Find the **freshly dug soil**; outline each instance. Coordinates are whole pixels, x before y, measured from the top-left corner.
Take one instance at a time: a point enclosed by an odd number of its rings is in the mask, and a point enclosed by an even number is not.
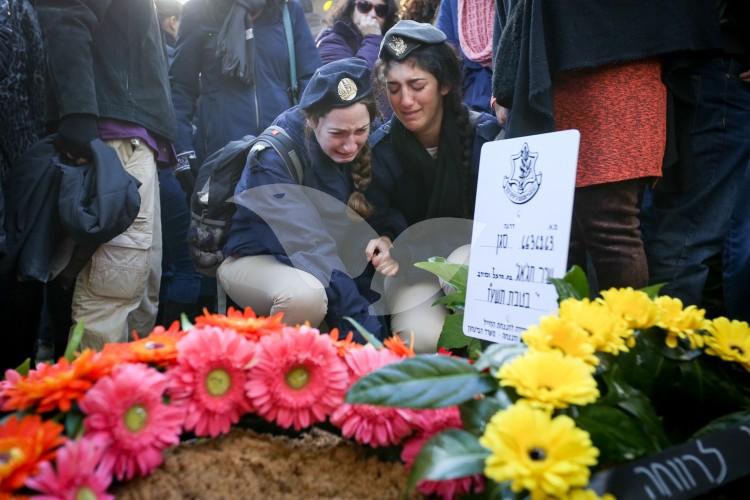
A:
[[[116,498],[125,500],[240,499],[260,499],[264,500],[287,499],[399,499],[404,491],[407,475],[402,464],[382,461],[363,448],[317,428],[295,439],[236,429],[222,438],[183,444],[166,452],[164,464],[150,476],[125,483],[115,489]]]

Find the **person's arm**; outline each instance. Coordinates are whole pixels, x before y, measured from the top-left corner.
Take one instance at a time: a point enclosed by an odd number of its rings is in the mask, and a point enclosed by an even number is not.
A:
[[[325,64],[354,56],[355,54],[349,45],[343,37],[333,29],[329,29],[327,33],[323,34],[317,42],[317,46],[322,62]]]
[[[177,137],[175,149],[179,158],[186,159],[195,153],[193,142],[193,123],[196,110],[196,104],[200,94],[199,76],[201,71],[202,52],[206,37],[206,33],[201,27],[201,20],[202,10],[197,2],[188,2],[185,6],[182,14],[175,54],[170,70],[170,80],[177,127]]]
[[[36,7],[40,26],[44,34],[49,73],[48,83],[54,95],[59,119],[57,148],[72,157],[78,158],[83,155],[89,144],[97,135],[97,120],[99,113],[93,64],[93,37],[111,5],[111,0],[37,0]]]
[[[365,193],[366,198],[375,209],[374,213],[368,221],[379,235],[386,236],[391,240],[395,239],[408,225],[404,216],[398,209],[392,206],[390,193],[394,193],[398,178],[401,172],[401,167],[396,158],[387,151],[390,145],[381,141],[377,147],[372,147],[371,155],[373,179]]]
[[[380,33],[380,27],[374,19],[372,25],[366,28],[367,33],[365,33],[358,48],[353,49],[346,40],[346,36],[338,30],[357,29],[355,28],[339,28],[335,25],[322,34],[317,42],[317,46],[321,59],[324,64],[350,57],[357,57],[366,61],[371,71],[377,61],[380,44],[382,40],[382,36]]]
[[[369,221],[380,237],[372,240],[367,244],[365,256],[372,264],[378,272],[386,276],[393,276],[397,274],[400,266],[393,252],[393,242],[407,227],[406,219],[400,211],[392,206],[390,195],[395,189],[400,170],[400,166],[387,151],[389,145],[385,142],[380,142],[379,146],[373,149],[371,156],[372,162],[373,179],[366,193],[366,197],[375,209],[375,213]]]
[[[366,61],[368,68],[372,71],[378,58],[379,49],[383,38],[381,34],[368,34],[363,37],[362,43],[355,55],[357,57]]]

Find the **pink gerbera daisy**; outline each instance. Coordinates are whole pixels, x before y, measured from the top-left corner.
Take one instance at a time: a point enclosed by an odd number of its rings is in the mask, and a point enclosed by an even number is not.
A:
[[[415,411],[415,424],[420,432],[431,436],[447,428],[463,428],[459,410],[457,406],[451,406],[443,408],[429,409]]]
[[[417,425],[421,430],[416,436],[410,439],[404,444],[400,458],[405,462],[405,466],[408,471],[424,445],[436,434],[450,428],[462,428],[460,413],[457,406],[444,408],[425,410],[418,412]],[[426,496],[436,495],[445,500],[452,499],[471,492],[480,493],[484,488],[484,478],[480,474],[471,476],[449,480],[437,481],[425,480],[418,482],[417,491]]]
[[[107,489],[112,481],[111,472],[101,461],[106,449],[106,440],[101,436],[96,437],[85,437],[77,441],[69,441],[57,451],[54,469],[50,461],[41,464],[38,474],[26,481],[26,486],[44,494],[34,496],[34,500],[76,500],[81,499],[114,500],[114,496],[107,494]]]
[[[320,335],[317,330],[310,328],[294,328],[288,327],[279,335],[262,337],[256,348],[256,354],[250,373],[250,380],[245,387],[247,394],[259,415],[285,428],[293,427],[298,430],[325,420],[329,414],[341,404],[348,384],[348,375],[346,365],[337,355],[337,351],[328,335]]]
[[[250,411],[252,406],[245,393],[244,387],[248,379],[247,372],[254,353],[253,343],[238,335],[234,331],[213,327],[202,327],[193,330],[177,343],[177,365],[168,372],[170,383],[169,391],[174,403],[186,406],[185,430],[194,430],[196,435],[215,437],[230,430],[231,425],[237,423],[242,415]]]
[[[168,382],[167,376],[142,364],[123,364],[115,368],[110,376],[100,379],[80,402],[80,407],[87,416],[84,421],[85,431],[93,438],[101,435],[108,446],[102,459],[103,466],[110,468],[119,480],[129,479],[138,474],[147,475],[162,463],[162,449],[178,443],[184,419],[184,409],[178,406],[164,404],[163,398]]]
[[[362,404],[348,404],[344,403],[331,415],[331,423],[340,428],[344,437],[352,438],[357,442],[375,447],[393,445],[397,444],[413,430],[410,423],[413,419],[413,411],[398,408],[384,407]],[[369,346],[351,351],[345,356],[345,361],[349,369],[352,384],[365,375],[388,364],[401,361],[401,357],[386,349],[376,350]]]

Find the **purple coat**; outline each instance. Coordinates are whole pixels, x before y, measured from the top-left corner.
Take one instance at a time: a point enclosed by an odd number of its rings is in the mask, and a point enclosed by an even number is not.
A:
[[[350,57],[357,57],[366,61],[370,70],[372,70],[377,59],[382,35],[367,35],[363,37],[356,27],[344,21],[336,21],[333,26],[325,29],[317,36],[316,44],[323,64]]]
[[[323,64],[350,57],[357,57],[366,61],[371,72],[377,60],[379,49],[382,39],[382,35],[367,35],[363,37],[356,27],[344,21],[336,21],[332,27],[328,27],[319,33],[316,43]],[[390,118],[392,114],[392,110],[386,96],[382,93],[376,93],[377,107],[384,121]],[[377,85],[374,73],[373,75],[373,84]],[[377,122],[378,125],[383,122]]]

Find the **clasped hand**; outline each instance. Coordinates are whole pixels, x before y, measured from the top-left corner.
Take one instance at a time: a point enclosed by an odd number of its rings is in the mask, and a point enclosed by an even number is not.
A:
[[[365,251],[367,260],[372,263],[376,270],[385,276],[390,277],[394,276],[398,273],[399,266],[398,262],[390,256],[390,250],[393,246],[392,241],[386,236],[382,236],[378,238],[370,240],[367,245]]]

